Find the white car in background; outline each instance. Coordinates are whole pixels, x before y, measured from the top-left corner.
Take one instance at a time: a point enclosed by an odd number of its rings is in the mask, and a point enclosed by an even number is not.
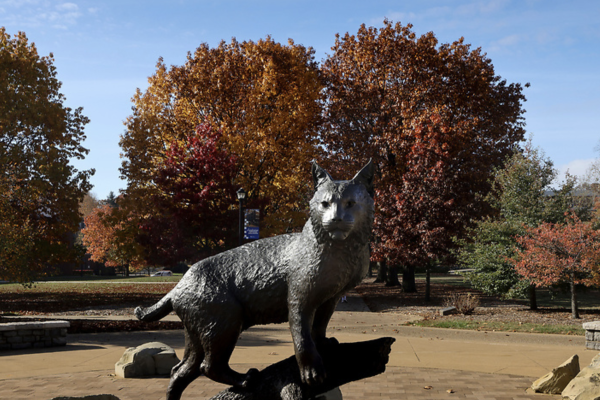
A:
[[[152,277],[165,276],[171,276],[173,275],[172,271],[168,270],[161,270],[163,271],[158,271],[151,275]]]

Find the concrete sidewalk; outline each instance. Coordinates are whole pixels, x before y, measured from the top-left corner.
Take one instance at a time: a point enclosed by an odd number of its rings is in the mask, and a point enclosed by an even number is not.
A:
[[[328,335],[337,337],[340,342],[356,342],[389,335],[396,338],[386,372],[381,375],[346,385],[341,388],[345,399],[498,399],[552,399],[560,396],[526,395],[525,390],[532,382],[575,354],[579,355],[582,368],[598,353],[585,349],[584,337],[511,333],[463,331],[402,326],[407,320],[406,315],[389,313],[370,313],[358,297],[352,297],[349,304],[342,304],[330,322]],[[67,347],[19,351],[0,352],[0,399],[49,399],[59,396],[79,396],[111,392],[122,400],[164,399],[168,378],[136,379],[121,379],[114,376],[114,365],[126,348],[152,341],[160,341],[173,347],[180,357],[183,352],[184,339],[182,331],[156,331],[69,335]],[[254,327],[243,333],[231,360],[232,367],[241,372],[253,367],[263,368],[293,354],[293,348],[287,324]],[[226,387],[202,377],[195,381],[184,393],[183,399],[208,399]]]

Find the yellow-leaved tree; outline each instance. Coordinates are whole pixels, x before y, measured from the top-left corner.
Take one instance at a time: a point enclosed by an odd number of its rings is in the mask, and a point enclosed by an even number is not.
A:
[[[130,207],[138,207],[138,214],[152,213],[152,196],[165,197],[156,184],[157,171],[163,166],[168,150],[175,144],[186,146],[186,141],[199,125],[207,123],[222,132],[220,143],[223,149],[237,157],[238,165],[233,184],[245,189],[248,194],[247,206],[261,209],[261,237],[276,234],[301,226],[305,218],[304,209],[309,188],[310,161],[319,156],[318,137],[321,118],[321,93],[323,86],[313,50],[289,41],[287,45],[278,43],[268,37],[258,41],[239,42],[234,39],[229,43],[222,42],[214,49],[203,43],[193,54],[189,53],[185,65],[168,67],[160,59],[147,91],[138,90],[133,99],[133,114],[126,120],[126,131],[120,141],[124,158],[121,170],[122,176],[128,180],[125,198]],[[139,207],[149,207],[142,211]]]

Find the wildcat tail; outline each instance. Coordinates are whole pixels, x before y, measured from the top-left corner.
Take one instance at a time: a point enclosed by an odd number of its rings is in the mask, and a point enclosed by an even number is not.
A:
[[[146,308],[142,307],[137,307],[134,312],[137,318],[142,321],[149,322],[157,321],[163,318],[170,313],[173,309],[171,302],[170,296],[165,296],[157,303],[152,306]]]

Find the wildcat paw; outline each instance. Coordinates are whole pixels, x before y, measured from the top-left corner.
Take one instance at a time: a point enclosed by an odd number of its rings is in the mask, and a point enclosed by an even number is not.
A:
[[[324,366],[320,357],[312,364],[314,365],[301,366],[300,369],[301,378],[303,382],[308,385],[314,385],[322,383],[325,379],[326,375]]]

